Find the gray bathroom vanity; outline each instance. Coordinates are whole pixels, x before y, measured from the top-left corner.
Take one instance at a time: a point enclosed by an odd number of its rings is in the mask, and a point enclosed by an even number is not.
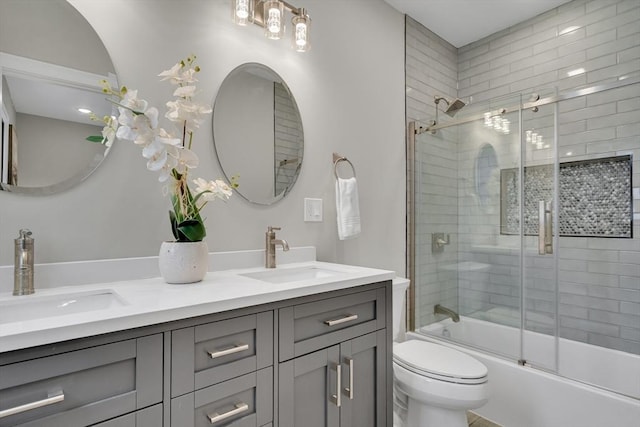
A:
[[[28,322],[23,322],[24,335],[8,333],[0,324],[0,348],[21,345],[29,341],[29,348],[17,348],[0,352],[0,427],[19,426],[74,427],[79,426],[120,427],[263,426],[299,427],[330,426],[392,426],[391,313],[391,272],[358,268],[345,275],[289,281],[277,278],[275,284],[243,274],[209,273],[203,283],[181,287],[157,283],[150,279],[129,286],[125,283],[108,286],[128,304],[105,310],[49,318],[45,333],[29,329]],[[145,290],[149,290],[145,308],[135,315],[133,306]],[[196,293],[194,304],[175,302],[188,292]],[[56,340],[54,335],[65,336],[64,328],[71,328],[69,334],[82,335],[72,339]],[[267,290],[257,294],[250,290],[262,281]],[[174,297],[172,310],[161,299]],[[135,327],[123,328],[128,318]],[[77,319],[83,327],[70,323]],[[134,285],[144,285],[133,292]]]

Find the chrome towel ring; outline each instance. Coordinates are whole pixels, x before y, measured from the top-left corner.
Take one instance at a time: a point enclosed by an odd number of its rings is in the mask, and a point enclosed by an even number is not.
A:
[[[336,179],[340,179],[339,178],[337,171],[337,164],[343,161],[346,162],[350,165],[353,172],[353,177],[357,176],[356,175],[355,168],[351,161],[349,159],[334,152],[333,154],[334,172]]]

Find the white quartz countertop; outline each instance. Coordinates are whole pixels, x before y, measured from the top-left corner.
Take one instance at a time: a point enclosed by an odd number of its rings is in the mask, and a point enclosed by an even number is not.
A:
[[[267,271],[263,268],[248,268],[209,272],[202,282],[182,285],[166,284],[160,277],[134,280],[126,280],[85,285],[63,286],[40,290],[36,287],[36,295],[14,296],[6,292],[0,294],[0,307],[49,299],[68,294],[74,295],[106,292],[115,297],[117,303],[105,307],[77,313],[42,317],[35,315],[27,320],[15,321],[0,316],[0,352],[4,352],[56,342],[85,337],[246,307],[394,279],[395,273],[391,271],[314,261],[281,264],[276,270],[313,268],[334,271],[335,275],[276,283],[272,283],[242,275],[247,273]]]

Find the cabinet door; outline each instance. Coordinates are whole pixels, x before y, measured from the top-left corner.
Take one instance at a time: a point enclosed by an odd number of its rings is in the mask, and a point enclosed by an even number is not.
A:
[[[386,330],[381,330],[351,340],[340,344],[340,354],[343,374],[341,388],[343,395],[340,415],[341,427],[385,427],[387,418],[386,397],[387,390],[386,361]]]
[[[279,364],[279,427],[331,427],[339,425],[339,404],[343,401],[339,393],[339,379],[342,368],[339,363],[339,346],[333,346]]]

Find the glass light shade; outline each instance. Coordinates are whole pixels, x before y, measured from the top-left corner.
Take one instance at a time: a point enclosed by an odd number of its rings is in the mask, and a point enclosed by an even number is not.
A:
[[[232,16],[234,23],[244,26],[248,24],[252,20],[253,16],[253,0],[232,0]]]
[[[310,27],[311,21],[309,17],[305,12],[303,8],[300,12],[300,15],[295,16],[292,18],[293,34],[293,46],[297,52],[307,52],[310,48]]]
[[[283,20],[284,14],[284,6],[282,2],[275,0],[273,1],[268,1],[264,2],[264,15],[265,37],[272,39],[281,39],[284,33],[284,24]]]

